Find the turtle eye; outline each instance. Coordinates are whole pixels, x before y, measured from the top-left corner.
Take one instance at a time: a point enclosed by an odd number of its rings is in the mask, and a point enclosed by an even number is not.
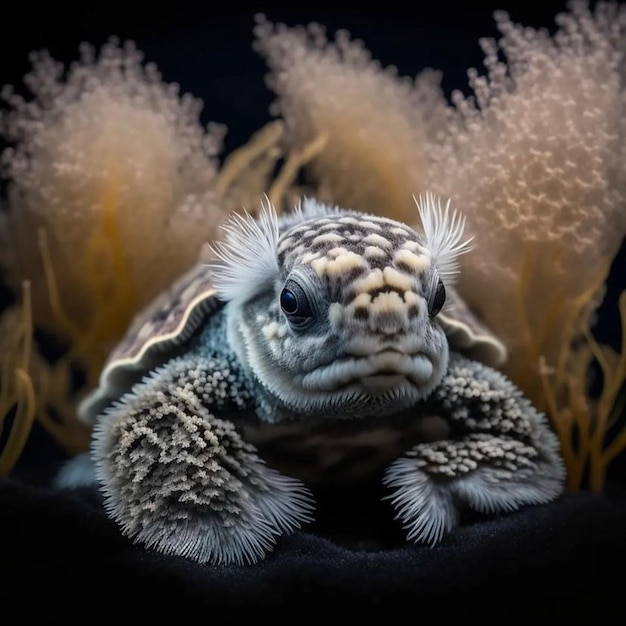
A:
[[[284,288],[281,293],[280,300],[281,307],[283,311],[287,315],[292,315],[298,312],[298,300],[296,295],[291,289]]]
[[[292,280],[288,280],[280,294],[280,305],[283,312],[292,326],[296,328],[304,328],[313,318],[313,312],[305,291],[299,284]]]
[[[429,315],[432,319],[439,313],[443,306],[445,302],[446,296],[445,288],[443,283],[441,279],[438,279],[437,285],[430,298],[428,307]]]

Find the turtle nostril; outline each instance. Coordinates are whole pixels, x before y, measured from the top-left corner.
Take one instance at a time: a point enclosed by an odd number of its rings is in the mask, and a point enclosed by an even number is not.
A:
[[[420,310],[417,304],[411,304],[408,306],[407,313],[408,317],[411,319],[417,318],[419,316]]]

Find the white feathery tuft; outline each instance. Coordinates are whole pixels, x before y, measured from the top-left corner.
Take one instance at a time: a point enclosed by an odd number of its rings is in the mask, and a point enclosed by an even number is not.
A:
[[[383,479],[383,484],[396,490],[384,499],[390,499],[396,510],[396,518],[402,522],[409,541],[421,542],[434,546],[458,524],[458,515],[451,492],[446,484],[437,484],[425,473],[419,469],[415,459],[405,457],[397,460],[388,468]]]
[[[222,227],[226,234],[225,240],[211,243],[207,247],[218,260],[207,262],[218,296],[225,301],[245,301],[258,294],[273,280],[279,271],[276,251],[279,237],[278,215],[266,195],[262,201],[260,215],[256,219],[246,211],[243,215],[234,213]]]
[[[330,205],[316,199],[305,196],[299,200],[298,204],[294,208],[294,213],[300,216],[303,220],[337,214],[341,212],[341,209],[335,205]]]
[[[452,285],[459,271],[458,256],[470,251],[473,237],[462,241],[466,219],[456,210],[450,210],[450,199],[443,208],[440,198],[429,192],[414,199],[417,205],[422,224],[427,245],[431,255],[432,262],[444,282]]]

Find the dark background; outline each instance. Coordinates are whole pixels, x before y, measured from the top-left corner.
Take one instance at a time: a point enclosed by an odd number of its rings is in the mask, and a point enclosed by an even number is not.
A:
[[[98,48],[111,36],[134,41],[147,60],[156,63],[166,82],[178,82],[183,93],[188,92],[203,100],[202,123],[217,122],[228,127],[223,155],[246,142],[250,135],[271,119],[268,108],[274,96],[264,83],[267,70],[264,60],[252,49],[254,18],[257,13],[264,13],[270,21],[298,25],[317,22],[327,27],[329,34],[340,28],[348,29],[354,37],[362,39],[374,58],[384,65],[396,65],[401,75],[414,76],[428,66],[443,71],[443,90],[448,96],[453,89],[468,91],[467,70],[473,66],[484,73],[479,37],[498,37],[493,16],[494,10],[505,9],[515,21],[530,26],[554,29],[554,16],[568,7],[565,1],[548,0],[538,3],[514,3],[509,0],[486,2],[410,2],[403,6],[383,2],[369,8],[347,9],[307,2],[246,4],[227,0],[221,3],[182,1],[141,6],[137,3],[49,3],[35,7],[27,3],[14,3],[5,25],[7,36],[0,38],[0,85],[11,84],[20,92],[27,93],[21,80],[30,68],[29,52],[47,48],[54,58],[67,64],[78,58],[78,45],[85,40]],[[608,292],[600,309],[595,332],[600,341],[619,347],[620,335],[617,297],[626,286],[626,245],[616,259],[608,283]],[[24,463],[41,458],[41,446],[35,444],[40,437],[47,452],[46,437],[36,429],[25,453]],[[614,473],[620,467],[626,464],[621,460],[614,466]]]
[[[7,35],[0,40],[1,82],[18,85],[29,66],[28,55],[31,50],[48,49],[56,59],[67,62],[77,59],[79,43],[86,41],[98,47],[112,35],[135,41],[148,60],[157,63],[166,82],[179,82],[182,92],[189,92],[205,101],[203,120],[224,123],[229,129],[225,150],[239,146],[269,118],[268,107],[273,95],[264,86],[265,62],[252,50],[254,15],[264,13],[270,21],[295,25],[319,22],[331,33],[342,27],[364,41],[374,57],[384,65],[396,64],[401,74],[413,76],[427,66],[444,72],[444,91],[467,88],[466,72],[469,67],[482,68],[483,55],[477,40],[483,36],[497,36],[492,13],[497,9],[508,10],[514,20],[532,26],[553,28],[555,15],[567,6],[564,1],[548,0],[537,3],[513,3],[509,0],[487,2],[413,1],[402,6],[381,2],[367,8],[349,9],[313,2],[269,3],[250,4],[225,0],[221,3],[181,1],[167,3],[152,3],[141,8],[139,3],[48,3],[35,9],[28,3],[14,3],[5,26]]]
[[[221,3],[180,1],[169,3],[152,3],[143,7],[136,3],[95,3],[55,2],[35,7],[25,2],[12,4],[11,12],[4,16],[5,36],[0,39],[0,85],[10,84],[25,94],[22,78],[30,70],[29,52],[47,48],[55,59],[68,64],[78,58],[78,45],[85,41],[99,47],[111,36],[134,41],[147,61],[156,63],[165,81],[179,83],[182,93],[188,92],[203,100],[202,123],[213,121],[227,125],[224,154],[244,143],[254,131],[271,119],[268,110],[274,94],[265,86],[266,64],[252,48],[255,14],[264,13],[270,21],[296,25],[317,22],[325,26],[331,35],[337,28],[345,28],[355,37],[363,40],[375,59],[383,65],[395,65],[401,75],[414,76],[428,66],[443,71],[443,90],[448,96],[453,88],[468,92],[467,69],[475,67],[484,74],[479,37],[498,37],[493,16],[495,10],[507,10],[515,21],[530,26],[554,29],[554,16],[567,8],[567,2],[551,0],[535,3],[517,3],[510,0],[475,2],[452,1],[408,2],[403,6],[385,2],[357,10],[326,6],[316,2],[268,3],[252,4],[225,0]]]

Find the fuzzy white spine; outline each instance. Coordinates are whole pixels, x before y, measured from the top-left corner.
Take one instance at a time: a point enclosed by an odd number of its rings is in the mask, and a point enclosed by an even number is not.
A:
[[[314,198],[303,197],[294,208],[293,214],[297,217],[299,221],[330,215],[336,215],[341,213],[341,209],[335,205],[328,205]]]
[[[206,263],[213,278],[215,288],[219,297],[225,301],[246,301],[261,292],[278,273],[277,246],[279,235],[278,217],[272,204],[265,197],[257,220],[247,212],[243,215],[234,213],[222,228],[226,234],[225,240],[209,244],[208,248],[217,260]]]
[[[465,227],[465,218],[456,210],[450,210],[450,199],[443,208],[441,199],[429,192],[414,199],[417,205],[428,248],[430,252],[433,265],[435,266],[441,279],[448,284],[453,284],[459,271],[459,256],[470,251],[473,237],[463,241],[463,234]]]

